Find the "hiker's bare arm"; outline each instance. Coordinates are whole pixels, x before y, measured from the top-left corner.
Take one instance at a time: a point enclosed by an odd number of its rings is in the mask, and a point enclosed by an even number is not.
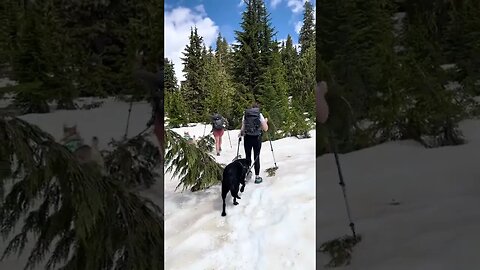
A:
[[[265,118],[265,122],[264,120],[261,124],[262,126],[262,130],[266,132],[267,130],[268,132],[268,118]]]
[[[329,108],[327,103],[325,99],[325,95],[328,91],[328,89],[327,85],[325,81],[322,81],[317,83],[316,90],[316,109],[317,119],[320,123],[324,123],[327,121],[329,114]]]

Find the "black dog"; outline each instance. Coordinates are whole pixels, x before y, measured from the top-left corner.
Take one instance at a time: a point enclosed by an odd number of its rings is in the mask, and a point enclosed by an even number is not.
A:
[[[242,199],[238,195],[240,183],[242,186],[239,192],[243,192],[245,187],[245,181],[246,175],[250,165],[250,162],[246,159],[236,159],[231,163],[226,166],[223,172],[222,189],[222,193],[223,207],[222,216],[226,216],[225,208],[226,206],[225,199],[229,191],[234,199],[233,204],[238,205],[237,199]]]

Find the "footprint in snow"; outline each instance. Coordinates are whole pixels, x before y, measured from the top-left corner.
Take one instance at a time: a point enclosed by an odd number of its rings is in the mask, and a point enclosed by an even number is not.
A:
[[[246,215],[250,215],[255,208],[258,207],[260,200],[262,191],[259,189],[255,189],[252,193],[252,195],[245,201],[248,201],[245,209],[245,213]]]

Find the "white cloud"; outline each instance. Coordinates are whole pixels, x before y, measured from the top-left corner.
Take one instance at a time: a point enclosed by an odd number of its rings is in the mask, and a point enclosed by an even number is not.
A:
[[[278,7],[279,2],[280,4],[282,0],[271,0],[271,6],[272,8],[276,8],[277,5]]]
[[[200,15],[205,16],[207,15],[205,9],[203,5],[199,5],[195,7],[195,9],[198,13],[199,12]]]
[[[313,12],[313,16],[314,22],[316,25],[316,5],[314,5]]]
[[[242,7],[245,3],[244,0],[240,0],[239,5],[238,3],[238,7]]]
[[[178,7],[168,11],[165,11],[165,56],[173,62],[177,79],[179,83],[184,79],[184,75],[182,71],[183,67],[181,57],[183,57],[182,53],[189,42],[189,38],[191,29],[196,26],[198,30],[198,34],[203,37],[204,42],[207,48],[212,45],[215,41],[219,31],[219,28],[212,19],[208,17],[202,4],[193,9],[182,7]]]
[[[300,13],[304,10],[303,6],[305,2],[310,1],[308,0],[288,0],[288,2],[287,4],[290,9],[291,7],[292,12],[295,13]]]
[[[297,21],[299,22],[295,23],[295,32],[298,34],[300,34],[300,31],[303,25],[303,21]]]

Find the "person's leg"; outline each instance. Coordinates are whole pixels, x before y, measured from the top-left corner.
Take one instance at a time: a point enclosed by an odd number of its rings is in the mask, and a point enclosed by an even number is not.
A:
[[[218,145],[220,153],[222,151],[222,147],[221,149],[222,144],[223,130],[222,130],[220,131],[219,132],[219,141]]]
[[[255,172],[255,183],[260,183],[262,182],[262,178],[259,176],[260,170],[260,157],[259,157],[261,149],[262,142],[261,139],[261,135],[256,138],[254,143],[253,145],[253,149],[255,161],[255,166],[254,164]]]
[[[213,133],[215,140],[215,147],[217,156],[218,156],[220,151],[219,150],[219,136],[217,131],[213,131]]]
[[[244,146],[246,158],[250,165],[252,162],[251,155],[253,146],[252,137],[247,135],[245,135],[244,138]]]

